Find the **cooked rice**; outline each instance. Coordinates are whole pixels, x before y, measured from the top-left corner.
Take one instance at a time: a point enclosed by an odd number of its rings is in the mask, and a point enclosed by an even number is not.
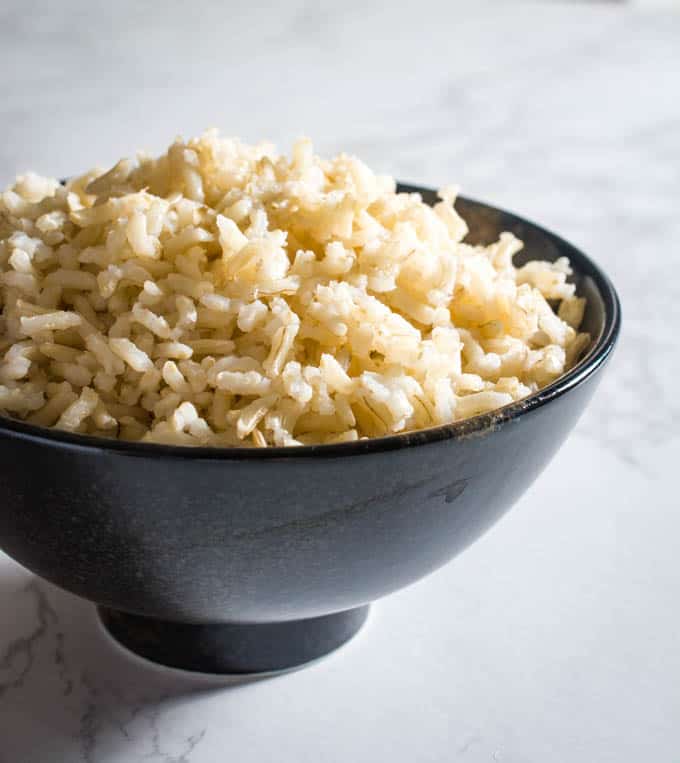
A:
[[[395,193],[395,183],[346,154],[327,161],[314,156],[309,140],[297,141],[290,158],[278,155],[269,144],[250,146],[208,132],[196,140],[176,141],[162,157],[119,161],[109,172],[92,171],[65,184],[28,173],[0,196],[0,412],[35,424],[102,436],[173,444],[257,447],[344,442],[440,425],[496,409],[528,395],[553,381],[577,361],[590,340],[578,331],[586,302],[575,295],[567,259],[512,265],[523,244],[508,232],[486,248],[462,243],[468,229],[454,209],[455,189],[444,188],[435,207],[424,204],[418,194]]]

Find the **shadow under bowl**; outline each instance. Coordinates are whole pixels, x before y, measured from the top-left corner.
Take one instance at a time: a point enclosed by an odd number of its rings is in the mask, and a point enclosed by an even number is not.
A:
[[[291,448],[247,449],[190,448],[105,440],[36,427],[8,418],[0,418],[0,546],[22,565],[51,582],[98,605],[105,626],[124,645],[147,658],[179,668],[213,673],[247,673],[283,670],[320,657],[346,641],[363,625],[370,602],[408,585],[447,562],[486,531],[526,490],[557,450],[585,408],[615,344],[620,326],[620,304],[610,280],[589,258],[559,237],[517,216],[462,197],[456,206],[470,226],[472,243],[490,243],[507,229],[524,241],[526,247],[516,260],[570,258],[578,293],[588,299],[583,328],[594,338],[591,347],[577,366],[540,392],[489,414],[431,429],[345,444]],[[435,203],[434,191],[402,185],[400,189],[420,192],[427,203]]]

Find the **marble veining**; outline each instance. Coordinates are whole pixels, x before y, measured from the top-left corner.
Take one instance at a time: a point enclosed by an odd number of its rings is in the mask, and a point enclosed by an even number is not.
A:
[[[159,6],[123,0],[106,7],[69,0],[25,4],[10,0],[0,7],[0,63],[7,74],[0,85],[0,185],[29,167],[62,177],[137,149],[160,150],[179,130],[188,136],[212,124],[251,141],[266,137],[287,146],[298,133],[310,134],[321,151],[349,150],[402,180],[428,185],[457,181],[467,195],[506,207],[557,231],[600,261],[619,288],[625,317],[621,343],[598,393],[569,441],[527,496],[494,530],[447,568],[377,605],[365,631],[338,653],[306,670],[269,680],[220,682],[146,665],[108,641],[91,607],[31,575],[0,553],[0,763],[162,763],[398,761],[486,763],[676,761],[680,694],[677,462],[680,451],[679,357],[680,253],[680,8],[672,3],[648,8],[626,3],[379,3],[375,0],[329,3],[237,4],[203,0]],[[447,502],[465,487],[453,481],[440,491]]]
[[[59,604],[67,595],[30,575],[20,575],[21,581],[9,595],[17,618],[3,617],[2,645],[0,663],[0,719],[3,709],[18,706],[30,714],[33,709],[34,692],[48,692],[51,705],[62,710],[52,720],[64,722],[60,732],[65,732],[72,745],[62,758],[49,758],[50,738],[44,738],[45,751],[33,757],[30,748],[25,752],[19,747],[10,760],[81,760],[87,763],[102,760],[103,750],[120,746],[122,752],[126,746],[138,747],[134,754],[140,759],[168,763],[185,763],[209,731],[201,727],[175,738],[163,734],[165,715],[177,697],[177,686],[169,688],[164,681],[121,684],[114,673],[102,668],[98,659],[83,659],[78,646],[81,638],[106,639],[89,611],[86,619],[77,610]],[[80,627],[89,622],[89,634],[73,632],[69,625],[77,616]],[[4,629],[9,626],[11,636],[7,636]],[[3,606],[3,613],[10,609]]]
[[[35,659],[35,651],[47,637],[57,619],[56,613],[49,603],[39,581],[33,577],[17,594],[31,597],[34,603],[34,616],[31,630],[27,634],[18,635],[7,642],[0,654],[0,669],[3,679],[0,683],[0,698],[12,690],[21,688],[34,665]],[[52,646],[55,662],[60,668],[60,677],[63,677],[63,633],[55,633]],[[64,692],[72,690],[72,682],[68,681]]]

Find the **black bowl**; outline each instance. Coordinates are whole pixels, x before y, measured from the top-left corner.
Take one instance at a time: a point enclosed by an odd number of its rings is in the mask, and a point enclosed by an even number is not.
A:
[[[188,448],[105,440],[40,428],[0,417],[0,546],[17,561],[58,586],[97,603],[108,630],[132,650],[164,664],[208,672],[236,673],[280,670],[317,658],[349,639],[363,623],[370,602],[411,583],[447,562],[489,528],[520,496],[550,460],[584,410],[616,342],[620,323],[620,305],[611,282],[589,258],[555,235],[512,214],[461,197],[456,206],[470,225],[472,242],[490,242],[507,229],[525,241],[524,259],[570,258],[578,291],[588,301],[584,327],[595,339],[578,366],[533,396],[486,415],[427,430],[344,444],[292,448],[240,449]],[[403,186],[403,190],[420,191],[428,204],[436,201],[433,191]]]

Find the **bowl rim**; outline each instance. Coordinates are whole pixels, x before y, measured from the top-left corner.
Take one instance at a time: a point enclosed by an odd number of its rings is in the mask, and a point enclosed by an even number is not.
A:
[[[313,457],[348,457],[400,449],[471,436],[494,430],[504,423],[515,420],[547,404],[579,386],[598,371],[610,357],[620,333],[621,319],[620,300],[610,279],[590,257],[558,235],[522,216],[466,196],[459,196],[456,200],[500,214],[511,224],[528,226],[546,237],[563,255],[567,256],[578,274],[593,279],[604,305],[605,319],[600,335],[587,352],[574,367],[551,383],[529,396],[488,412],[447,424],[374,438],[343,443],[294,446],[273,446],[265,448],[172,445],[103,438],[92,435],[78,434],[30,424],[0,414],[0,435],[38,443],[93,453],[103,451],[124,456],[237,461],[303,459]],[[418,193],[431,197],[436,193],[433,189],[407,183],[397,183],[398,192]]]

